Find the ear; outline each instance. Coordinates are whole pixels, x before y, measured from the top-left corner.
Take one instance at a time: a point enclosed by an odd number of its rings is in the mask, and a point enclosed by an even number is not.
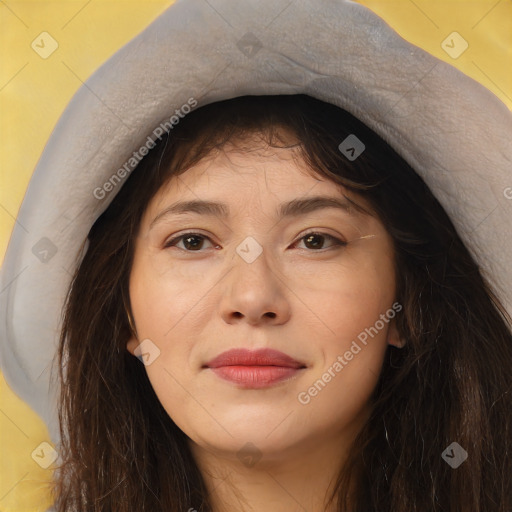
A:
[[[396,324],[396,319],[392,318],[389,323],[387,335],[387,343],[398,348],[403,348],[405,345],[405,340],[402,339],[398,331]]]
[[[135,355],[134,353],[135,349],[139,346],[140,343],[139,342],[136,338],[132,336],[128,341],[126,345],[127,350],[133,355]]]
[[[127,308],[125,306],[125,309],[127,317],[131,332],[131,335],[126,345],[127,350],[133,355],[135,356],[134,351],[137,347],[139,344],[139,342],[135,335],[136,331],[132,317]]]

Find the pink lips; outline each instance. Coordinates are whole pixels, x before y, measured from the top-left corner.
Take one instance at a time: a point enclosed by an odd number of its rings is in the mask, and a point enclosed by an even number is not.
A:
[[[292,377],[307,366],[283,353],[272,349],[263,349],[252,351],[245,349],[233,349],[221,354],[204,365],[204,368],[209,368],[218,376],[223,379],[234,383],[244,388],[257,389],[267,387]]]

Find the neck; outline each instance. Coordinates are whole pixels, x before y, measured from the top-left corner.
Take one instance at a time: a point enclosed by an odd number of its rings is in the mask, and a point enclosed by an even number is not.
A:
[[[257,455],[252,457],[250,448],[246,445],[247,458],[231,453],[227,454],[211,448],[206,449],[191,441],[189,444],[203,476],[209,493],[213,512],[231,512],[235,510],[243,512],[268,512],[268,510],[285,510],[291,512],[334,512],[338,510],[336,500],[326,509],[326,502],[333,492],[339,472],[346,459],[348,449],[358,431],[354,429],[349,433],[345,431],[331,438],[327,433],[320,443],[318,437],[301,442],[300,446],[288,447],[277,454],[274,449],[266,453],[253,448]]]

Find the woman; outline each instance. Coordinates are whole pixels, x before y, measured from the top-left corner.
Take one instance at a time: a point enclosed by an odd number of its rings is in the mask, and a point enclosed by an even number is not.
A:
[[[69,264],[85,229],[89,239],[74,264],[75,275],[71,285],[60,336],[61,468],[57,475],[56,510],[439,510],[507,510],[510,506],[510,395],[511,332],[505,305],[510,275],[504,273],[505,295],[486,279],[485,259],[464,226],[479,226],[464,205],[485,211],[482,190],[449,204],[440,185],[470,184],[484,158],[464,156],[468,140],[449,151],[434,144],[450,136],[450,130],[423,140],[420,120],[435,121],[445,115],[441,106],[408,95],[410,71],[381,70],[382,77],[400,76],[370,87],[382,40],[390,41],[389,58],[410,59],[409,48],[375,20],[370,50],[352,44],[370,59],[365,73],[351,64],[341,73],[336,58],[323,44],[339,48],[339,41],[313,40],[294,68],[278,55],[281,96],[246,98],[244,94],[275,91],[271,58],[236,71],[246,84],[229,93],[230,71],[203,96],[194,94],[171,110],[162,97],[179,98],[177,83],[163,94],[161,76],[151,90],[132,76],[128,90],[102,71],[88,85],[127,106],[126,91],[142,100],[119,115],[109,103],[102,113],[121,117],[119,128],[104,143],[87,123],[109,130],[78,97],[73,110],[90,142],[68,131],[69,149],[54,145],[40,164],[47,173],[75,183],[69,194],[77,197],[66,227],[56,226],[70,243],[49,236]],[[153,80],[158,58],[140,67],[154,34],[173,32],[161,21],[123,53]],[[314,16],[316,23],[338,18],[349,26],[363,27],[370,14],[356,6],[339,2]],[[313,54],[329,57],[301,88],[329,102],[294,94],[286,79],[300,81]],[[485,101],[471,108],[507,128],[511,119],[480,90],[467,86]],[[491,186],[503,189],[507,145],[497,140]],[[417,52],[415,62],[441,83],[453,76],[433,71],[432,60]],[[345,104],[395,145],[393,150],[381,137],[336,105]],[[301,23],[312,13],[302,4],[286,22]],[[192,201],[196,214],[175,212],[178,199]],[[173,13],[176,24],[195,9],[181,4]],[[482,133],[481,127],[468,127],[467,139]],[[249,73],[266,77],[256,88]],[[57,196],[57,212],[70,202]],[[418,175],[428,177],[437,199]],[[85,174],[66,175],[68,166]],[[457,107],[471,103],[464,94]],[[225,203],[224,209],[200,199]],[[492,216],[485,233],[493,233]],[[447,171],[431,164],[445,162]],[[264,348],[280,352],[248,352]],[[369,40],[361,27],[360,40]]]
[[[498,510],[511,498],[496,470],[507,467],[508,433],[511,377],[512,339],[504,314],[449,218],[422,180],[384,141],[346,112],[317,100],[300,96],[244,97],[208,105],[190,114],[143,160],[90,232],[88,250],[74,278],[61,340],[63,438],[69,437],[59,491],[62,510],[96,507],[102,510],[216,510],[448,510],[455,499],[459,510]],[[352,162],[337,147],[352,133],[365,143],[365,151]],[[202,201],[226,201],[231,216],[225,217]],[[452,468],[441,455],[448,446],[457,468],[457,480],[451,481]],[[282,217],[273,215],[282,204],[305,203]],[[178,201],[197,201],[188,211],[170,209]],[[337,198],[343,207],[326,207],[319,197]],[[277,350],[285,355],[258,353],[262,349]],[[335,504],[324,501],[329,490]],[[338,475],[342,462],[348,466]]]

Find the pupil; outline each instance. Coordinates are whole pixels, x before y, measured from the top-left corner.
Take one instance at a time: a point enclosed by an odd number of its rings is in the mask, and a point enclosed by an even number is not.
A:
[[[188,245],[192,245],[191,246],[196,248],[201,245],[202,241],[199,237],[195,236],[189,236],[184,239],[184,243],[187,248],[189,248]],[[197,243],[190,243],[190,240],[194,240],[195,239]]]
[[[317,240],[322,238],[322,236],[320,235],[316,235],[312,234],[314,235],[309,235],[306,239],[306,243],[310,243],[311,241],[312,240],[317,239]],[[321,246],[322,245],[320,241],[320,244],[316,243],[311,244],[315,247]]]

